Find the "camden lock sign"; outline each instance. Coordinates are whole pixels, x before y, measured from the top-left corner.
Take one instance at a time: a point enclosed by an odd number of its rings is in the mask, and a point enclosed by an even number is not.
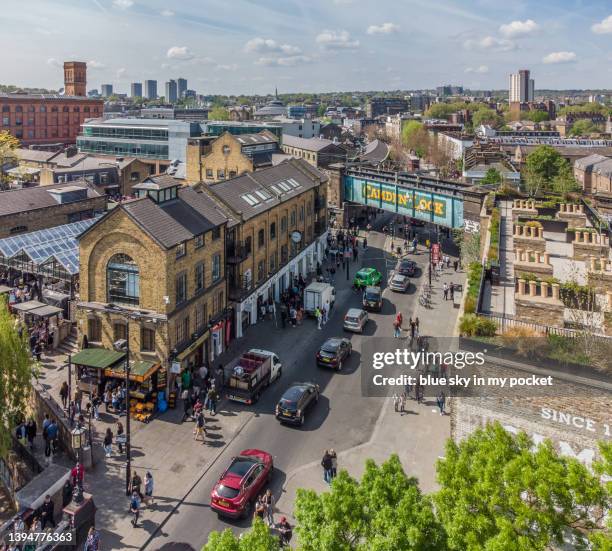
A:
[[[388,205],[393,206],[397,205],[406,209],[413,209],[418,211],[430,213],[433,212],[435,216],[441,217],[445,217],[447,205],[445,199],[438,199],[429,194],[420,193],[412,190],[388,189],[375,184],[363,183],[362,195],[369,201],[380,201]]]

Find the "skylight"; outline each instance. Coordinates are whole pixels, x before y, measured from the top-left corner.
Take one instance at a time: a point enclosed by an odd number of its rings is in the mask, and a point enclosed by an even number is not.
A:
[[[254,206],[260,203],[259,199],[250,194],[246,194],[242,195],[242,197],[250,206]]]

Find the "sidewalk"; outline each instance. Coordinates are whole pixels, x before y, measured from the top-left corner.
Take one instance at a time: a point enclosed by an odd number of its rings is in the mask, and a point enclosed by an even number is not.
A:
[[[450,436],[450,415],[440,416],[435,400],[426,396],[422,405],[408,399],[406,414],[395,413],[391,397],[386,399],[369,441],[350,449],[338,452],[338,469],[347,469],[351,476],[359,478],[363,473],[366,459],[371,458],[379,465],[397,452],[408,476],[417,476],[422,492],[430,492],[436,489],[435,474],[435,462],[443,454],[445,442]],[[420,319],[420,335],[453,336],[458,310],[454,308],[452,300],[444,301],[442,295],[443,282],[465,284],[466,273],[453,271],[451,258],[451,268],[445,270],[438,280],[433,280],[432,309],[425,309],[417,301],[413,315]],[[298,488],[309,488],[321,493],[330,487],[324,482],[321,464],[317,461],[302,466],[289,473],[277,505],[277,517],[284,515],[293,520],[293,506]],[[391,238],[388,238],[385,247],[389,253]],[[426,281],[428,275],[424,272],[420,281]],[[418,254],[424,254],[423,248],[419,248]]]

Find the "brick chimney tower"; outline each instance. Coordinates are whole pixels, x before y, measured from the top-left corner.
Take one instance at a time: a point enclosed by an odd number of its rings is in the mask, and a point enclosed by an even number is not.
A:
[[[71,61],[66,61],[64,64],[64,81],[65,85],[64,87],[66,96],[86,96],[86,78],[87,66],[85,62]]]

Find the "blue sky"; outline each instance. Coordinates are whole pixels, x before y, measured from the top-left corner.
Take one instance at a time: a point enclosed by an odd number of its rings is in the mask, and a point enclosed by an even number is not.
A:
[[[270,93],[277,86],[280,92],[427,88],[449,83],[484,89],[507,87],[508,74],[520,68],[530,68],[538,88],[612,88],[612,1],[606,0],[158,0],[2,0],[0,11],[0,48],[3,53],[0,76],[1,83],[58,88],[62,85],[61,62],[68,59],[89,61],[88,88],[99,88],[101,83],[112,82],[119,93],[128,91],[130,82],[152,78],[158,80],[161,91],[165,80],[184,76],[199,93]]]

